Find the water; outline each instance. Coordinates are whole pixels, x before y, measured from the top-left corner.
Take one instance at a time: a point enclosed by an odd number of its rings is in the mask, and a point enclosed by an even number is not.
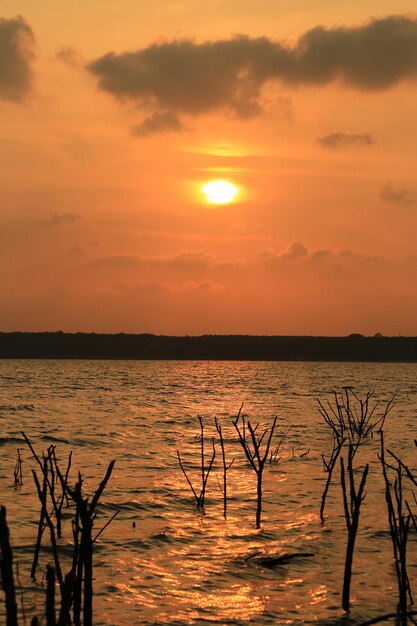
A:
[[[0,448],[0,502],[7,506],[15,557],[19,564],[19,592],[29,617],[42,601],[42,573],[52,556],[48,548],[42,553],[38,579],[33,583],[28,576],[37,527],[39,507],[30,471],[36,465],[22,442],[21,430],[28,435],[39,453],[53,443],[62,462],[73,449],[73,480],[78,469],[84,474],[87,493],[94,491],[112,458],[117,464],[100,503],[97,530],[120,508],[120,513],[95,544],[94,623],[120,626],[130,624],[318,624],[353,623],[396,609],[396,584],[380,468],[376,457],[378,442],[373,440],[362,453],[371,463],[354,561],[352,588],[352,611],[347,619],[340,607],[346,533],[338,474],[329,494],[326,522],[321,526],[318,515],[324,480],[321,453],[331,448],[331,439],[317,410],[316,398],[331,399],[331,391],[351,384],[359,394],[373,389],[376,397],[387,400],[396,392],[398,401],[385,426],[387,444],[412,466],[416,458],[417,364],[394,364],[219,362],[43,361],[0,361]],[[255,475],[245,462],[231,422],[242,404],[249,419],[267,425],[276,414],[280,431],[290,429],[281,451],[282,459],[265,470],[263,522],[261,530],[255,528]],[[213,419],[216,415],[224,429],[228,459],[236,458],[229,472],[229,516],[223,520],[219,462],[209,480],[205,516],[196,513],[192,495],[178,465],[177,448],[193,478],[198,476],[198,414],[204,417],[207,433],[215,435]],[[250,556],[257,552],[271,556],[297,551],[315,554],[269,569]],[[12,487],[16,448],[22,448],[24,484],[20,490]],[[410,540],[409,571],[412,583],[416,573],[415,539]],[[71,536],[68,527],[60,544],[64,562]]]

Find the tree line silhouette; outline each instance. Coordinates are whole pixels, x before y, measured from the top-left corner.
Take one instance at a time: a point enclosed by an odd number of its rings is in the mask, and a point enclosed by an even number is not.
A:
[[[372,337],[354,333],[345,337],[222,335],[181,336],[170,336],[147,334],[128,334],[68,333],[58,332],[20,332],[0,333],[0,358],[116,359],[219,360],[312,361],[354,361],[417,362],[417,337],[386,337],[378,333]]]

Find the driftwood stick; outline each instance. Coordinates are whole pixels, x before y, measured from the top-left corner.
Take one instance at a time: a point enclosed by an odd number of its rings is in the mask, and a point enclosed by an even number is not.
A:
[[[101,529],[96,535],[93,539],[93,542],[94,544],[104,531],[111,523],[121,511],[121,509],[118,509],[105,524]]]

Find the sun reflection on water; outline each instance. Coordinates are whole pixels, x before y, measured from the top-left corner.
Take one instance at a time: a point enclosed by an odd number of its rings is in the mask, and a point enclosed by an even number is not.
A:
[[[37,386],[27,390],[33,367],[22,363],[1,365],[7,375],[3,387],[9,405],[16,404],[10,393],[29,395],[37,400],[27,416],[25,409],[4,410],[4,428],[11,440],[2,446],[2,467],[7,469],[14,460],[18,420],[32,430],[37,449],[44,449],[43,431],[56,435],[61,455],[74,443],[77,465],[95,487],[113,455],[117,465],[100,506],[98,523],[102,524],[119,508],[120,513],[96,544],[94,595],[97,624],[115,624],[119,626],[167,624],[252,623],[258,626],[319,622],[333,624],[340,621],[340,587],[343,574],[345,527],[336,488],[329,498],[326,525],[321,526],[318,515],[324,477],[321,456],[326,443],[320,435],[315,407],[310,406],[317,394],[335,381],[336,386],[353,377],[354,384],[362,384],[365,374],[375,387],[397,383],[398,370],[367,367],[359,373],[350,366],[321,365],[313,370],[309,364],[215,363],[38,363]],[[367,619],[395,605],[396,599],[390,546],[381,517],[380,494],[370,482],[355,560],[354,602]],[[231,421],[243,398],[247,412],[264,424],[275,411],[292,425],[293,448],[283,449],[282,461],[265,469],[263,520],[261,531],[254,528],[256,477],[241,456]],[[220,467],[215,468],[208,484],[206,516],[195,512],[193,497],[178,466],[175,450],[179,448],[192,478],[199,481],[198,412],[204,413],[208,431],[214,414],[222,421],[229,459],[237,457],[229,473],[228,519],[223,520]],[[32,558],[27,546],[33,545],[34,524],[27,512],[38,507],[37,496],[25,484],[18,498],[14,491],[3,493],[13,525],[15,548],[23,567],[30,566]],[[410,403],[391,428],[393,437],[400,427],[413,442],[417,401],[415,368],[402,374],[410,392]],[[270,569],[261,559],[305,551],[315,553],[313,558],[297,559]],[[306,457],[300,458],[308,440],[311,450]],[[100,377],[103,387],[94,386]],[[16,386],[20,379],[23,391]]]
[[[327,599],[328,594],[326,585],[321,584],[323,585],[318,585],[317,587],[310,589],[309,593],[310,597],[310,603],[311,605],[315,605],[319,604],[323,602]]]
[[[163,579],[167,586],[163,597],[159,598],[144,588],[139,576],[134,578],[130,584],[118,584],[116,593],[113,599],[117,602],[117,596],[121,596],[126,604],[135,605],[145,613],[152,611],[154,623],[173,623],[173,620],[180,620],[187,623],[193,623],[204,615],[206,620],[216,622],[220,619],[228,621],[235,620],[252,620],[263,613],[267,604],[268,596],[264,596],[256,592],[252,584],[232,584],[227,587],[210,592],[204,589],[194,588],[187,588],[179,586],[177,581],[171,586],[173,580],[164,576]]]

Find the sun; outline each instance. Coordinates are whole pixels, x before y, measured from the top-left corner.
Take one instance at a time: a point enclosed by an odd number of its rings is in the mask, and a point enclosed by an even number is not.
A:
[[[203,193],[209,203],[217,205],[226,204],[230,203],[236,196],[238,192],[238,187],[225,180],[213,180],[203,185],[202,188]]]

